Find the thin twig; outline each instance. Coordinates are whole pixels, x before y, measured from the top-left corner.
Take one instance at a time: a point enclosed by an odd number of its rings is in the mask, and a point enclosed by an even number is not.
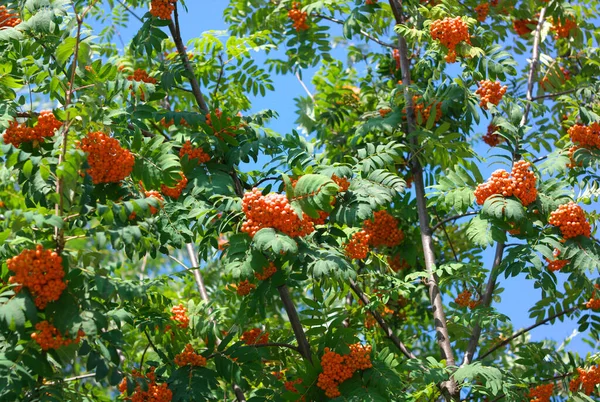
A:
[[[278,177],[267,177],[260,180],[251,186],[254,188],[254,187],[258,187],[261,184],[267,181],[275,181],[281,179]]]
[[[290,344],[284,343],[265,343],[261,344],[253,344],[248,346],[250,346],[258,348],[271,347],[281,347],[290,349],[295,351],[299,353],[301,353],[298,347]]]
[[[581,307],[583,305],[578,305],[560,312],[548,317],[545,319],[537,323],[518,331],[503,341],[498,344],[494,346],[482,355],[478,356],[477,360],[482,360],[500,348],[501,348],[508,344],[513,340],[524,334],[561,316],[573,312]]]
[[[296,309],[290,294],[287,285],[282,285],[277,288],[281,299],[287,314],[295,336],[298,343],[298,349],[301,355],[312,364],[312,356],[310,346],[300,320]]]
[[[220,63],[220,69],[218,78],[213,93],[213,97],[215,100],[221,83],[221,82],[224,72],[225,65],[223,62],[222,56],[219,52],[218,56]]]
[[[384,332],[386,336],[401,352],[405,356],[409,359],[417,358],[415,356],[394,333],[393,331],[377,311],[373,310],[369,310],[369,311],[373,317],[378,323]],[[369,299],[362,291],[357,283],[353,279],[349,279],[350,287],[361,301],[365,305],[369,304]]]
[[[444,219],[435,224],[430,231],[434,232],[441,226],[448,222],[456,220],[461,218],[478,214],[478,212],[467,212],[467,213],[455,215]]]
[[[315,99],[313,95],[305,84],[300,76],[300,73],[297,71],[295,74],[296,77],[303,88],[314,103]]]
[[[573,88],[575,89],[566,90],[561,92],[553,93],[546,94],[537,96],[536,97],[532,97],[532,100],[535,100],[544,99],[556,97],[567,94],[575,92],[580,88]]]
[[[394,49],[398,49],[398,46],[382,41],[379,39],[374,37],[365,31],[360,29],[359,33],[367,39],[377,43],[382,46]],[[324,19],[333,22],[337,24],[343,25],[344,21],[331,17],[317,13],[314,13],[313,16],[315,17]]]
[[[143,22],[142,18],[141,18],[133,11],[130,8],[124,1],[120,0],[117,1],[131,14],[131,15],[135,17],[138,21]]]

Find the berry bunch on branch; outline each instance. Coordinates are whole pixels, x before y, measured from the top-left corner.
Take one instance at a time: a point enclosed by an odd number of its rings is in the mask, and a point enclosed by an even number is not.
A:
[[[6,144],[11,144],[16,147],[19,147],[22,143],[29,142],[43,142],[45,138],[49,138],[54,136],[57,129],[58,129],[62,126],[61,122],[57,120],[52,111],[41,111],[38,117],[37,124],[33,127],[29,127],[25,124],[20,124],[15,121],[11,122],[4,134],[3,139]]]
[[[182,304],[172,307],[171,311],[172,315],[171,319],[177,323],[178,327],[183,329],[188,328],[189,324],[189,318],[187,314],[187,308]]]
[[[460,306],[463,307],[468,307],[472,309],[476,308],[480,303],[480,301],[475,299],[472,299],[472,292],[466,289],[460,293],[455,299],[455,303]]]
[[[10,28],[16,26],[22,22],[18,14],[8,10],[6,6],[2,5],[0,8],[0,30],[4,28]]]
[[[178,199],[181,195],[184,189],[187,187],[188,181],[187,177],[181,171],[180,173],[181,179],[177,183],[175,187],[168,187],[162,183],[161,188],[161,192],[165,195],[170,197],[174,199]]]
[[[371,349],[370,345],[364,346],[358,343],[357,344],[349,345],[350,349],[350,354],[343,356],[326,348],[320,362],[323,371],[319,374],[318,379],[317,386],[325,391],[326,396],[330,398],[335,398],[340,396],[339,385],[353,376],[356,371],[370,369],[372,365],[370,357]]]
[[[557,258],[560,254],[560,250],[556,249],[554,249],[553,254],[554,259],[552,260],[545,258],[548,264],[548,269],[553,272],[561,270],[565,266],[569,263],[569,260],[564,260]]]
[[[528,396],[531,398],[530,402],[550,402],[550,398],[552,397],[554,386],[554,384],[550,383],[541,385],[531,388]]]
[[[394,247],[400,244],[404,239],[404,233],[399,227],[398,221],[386,211],[382,210],[374,213],[372,221],[371,219],[363,221],[363,229],[352,236],[350,240],[345,246],[346,255],[353,259],[364,259],[371,247]]]
[[[561,205],[555,211],[551,212],[549,220],[550,224],[559,228],[564,239],[572,238],[581,235],[589,238],[591,234],[591,227],[586,218],[585,213],[581,207],[573,202],[568,202],[570,203]]]
[[[259,189],[255,188],[251,191],[245,193],[242,200],[242,208],[246,218],[242,226],[241,230],[253,237],[261,228],[272,228],[284,233],[292,237],[304,237],[314,231],[314,223],[304,212],[301,220],[293,209],[286,196],[282,194],[272,193],[263,196]]]
[[[309,26],[306,21],[307,21],[307,13],[301,10],[301,2],[292,2],[292,9],[288,11],[288,16],[293,22],[293,28],[297,31],[301,31],[308,30]]]
[[[206,366],[207,361],[206,358],[196,353],[192,345],[188,343],[185,347],[184,351],[181,353],[176,355],[174,361],[176,365],[182,367],[187,365],[194,366],[202,366],[202,367]]]
[[[251,283],[247,280],[243,280],[245,281],[242,281],[236,285],[235,284],[236,292],[239,296],[245,296],[249,294],[252,290],[256,288],[255,284]]]
[[[189,161],[195,160],[199,164],[208,162],[212,158],[200,147],[193,147],[192,143],[188,140],[183,145],[179,152],[179,157],[182,158],[187,154]]]
[[[37,343],[38,343],[42,350],[46,351],[52,349],[58,349],[64,346],[67,346],[74,343],[79,343],[81,338],[86,334],[81,330],[79,330],[76,339],[71,339],[61,334],[56,327],[55,327],[47,321],[42,321],[36,324],[35,328],[38,332],[31,333],[31,338]]]
[[[167,383],[157,383],[156,380],[155,367],[152,367],[146,375],[145,382],[147,382],[143,388],[140,382],[144,381],[141,373],[136,370],[132,372],[133,377],[137,378],[136,386],[134,391],[130,397],[124,398],[133,402],[142,402],[146,401],[151,402],[170,402],[172,399],[172,392],[168,387]],[[118,387],[123,396],[127,394],[127,380],[125,377]]]
[[[127,79],[130,81],[142,82],[146,83],[155,84],[157,83],[157,80],[149,75],[145,70],[140,69],[136,69],[133,74],[128,76]],[[140,98],[143,102],[145,99],[145,93],[142,91],[140,95]],[[135,92],[132,91],[132,95],[135,96]],[[134,87],[130,86],[130,90]]]
[[[490,123],[487,129],[487,133],[482,137],[483,141],[491,147],[494,147],[502,143],[504,139],[501,135],[497,133],[499,127],[495,125],[492,123]]]
[[[91,132],[79,142],[79,148],[88,154],[88,160],[89,168],[87,172],[91,177],[94,184],[109,183],[118,183],[126,177],[130,175],[135,162],[133,154],[129,150],[122,148],[118,140],[107,135],[101,132]]]
[[[459,43],[464,42],[470,45],[470,37],[467,24],[460,17],[450,18],[448,17],[443,19],[433,21],[430,26],[430,32],[432,39],[439,40],[442,45],[448,49],[448,52],[445,59],[448,63],[452,63],[456,61],[456,47]]]
[[[596,386],[600,383],[600,365],[595,365],[586,370],[580,367],[577,368],[577,373],[576,377],[571,380],[569,384],[569,390],[572,392],[583,391],[586,395],[590,395],[596,390]]]
[[[150,14],[160,19],[166,20],[170,20],[173,12],[175,8],[177,0],[151,0]]]
[[[8,270],[16,274],[9,278],[9,283],[18,284],[16,291],[20,291],[24,287],[28,289],[34,298],[34,302],[39,309],[44,309],[49,302],[57,301],[67,285],[63,280],[65,273],[62,264],[62,258],[56,252],[43,249],[42,245],[37,245],[35,250],[25,250],[18,255],[8,260],[7,263]]]
[[[480,106],[487,111],[489,102],[495,105],[499,104],[507,90],[508,86],[502,86],[500,82],[496,81],[486,80],[481,80],[478,85],[479,86],[475,93],[480,96]]]
[[[480,205],[483,205],[486,199],[493,195],[498,194],[504,197],[516,196],[525,207],[534,202],[537,197],[537,192],[536,185],[537,179],[533,172],[529,170],[532,165],[528,162],[522,160],[514,163],[513,169],[510,174],[503,169],[496,170],[486,182],[478,185],[475,191],[476,202]]]
[[[534,30],[537,25],[537,20],[531,19],[517,19],[513,21],[513,28],[518,36],[524,36],[530,34]]]
[[[586,125],[578,124],[573,126],[568,129],[568,134],[572,142],[579,147],[583,147],[591,149],[593,148],[600,149],[600,123],[594,122],[587,126]]]
[[[266,344],[269,342],[269,332],[264,332],[259,328],[254,328],[244,332],[240,338],[240,340],[247,344],[247,345]]]
[[[262,281],[266,280],[276,273],[277,269],[274,263],[273,262],[269,262],[267,266],[263,268],[262,272],[255,272],[255,276],[258,280],[262,280]]]
[[[600,310],[600,296],[597,296],[597,291],[600,291],[600,284],[596,284],[593,291],[590,299],[586,304],[586,308],[594,310]]]

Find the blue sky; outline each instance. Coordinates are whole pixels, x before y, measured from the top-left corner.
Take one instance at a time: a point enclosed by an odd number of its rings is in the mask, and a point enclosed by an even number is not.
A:
[[[280,117],[268,125],[273,129],[282,134],[288,133],[296,127],[294,123],[296,119],[294,98],[307,95],[305,91],[298,80],[293,75],[283,76],[273,74],[271,77],[276,91],[268,92],[265,97],[258,97],[253,99],[253,112],[265,109],[273,109],[278,112]],[[540,296],[540,290],[533,289],[533,281],[527,280],[522,276],[506,279],[500,278],[500,285],[506,289],[502,296],[502,301],[495,305],[498,310],[511,318],[515,329],[530,325],[534,322],[528,316],[528,309],[533,306]],[[188,1],[189,13],[180,13],[180,21],[184,42],[209,30],[225,30],[227,27],[222,18],[222,14],[227,2],[223,0],[206,2]],[[558,322],[551,326],[543,326],[531,332],[532,339],[538,341],[549,337],[560,343],[566,338],[572,335],[577,326],[575,322],[567,320],[563,323]],[[583,342],[581,333],[567,347],[566,349],[584,354],[593,350]],[[132,18],[128,28],[119,32],[126,42],[134,35],[141,24],[136,20]],[[489,147],[482,143],[474,148],[478,154],[485,157],[491,155]],[[312,91],[310,79],[317,69],[311,69],[303,71],[305,85]],[[491,167],[481,166],[482,173],[485,177],[501,166],[495,165]],[[486,253],[486,267],[490,267],[493,251],[491,247]],[[345,60],[343,49],[336,49],[333,55]],[[489,121],[484,121],[476,132],[483,133]],[[526,61],[525,57],[517,56],[517,60],[522,66]],[[257,54],[256,61],[263,61],[265,56]],[[340,35],[338,27],[334,27],[331,32]],[[597,204],[585,208],[597,210]],[[567,275],[558,273],[559,278]],[[143,14],[145,10],[140,10],[139,15]]]

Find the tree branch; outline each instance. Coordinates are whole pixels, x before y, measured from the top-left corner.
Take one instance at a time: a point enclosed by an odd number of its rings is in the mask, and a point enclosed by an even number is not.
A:
[[[431,229],[432,232],[434,232],[440,227],[446,223],[452,221],[465,217],[469,216],[476,215],[479,213],[477,212],[467,212],[467,213],[455,215],[444,219],[435,224]]]
[[[566,90],[561,92],[546,94],[534,97],[532,97],[532,100],[537,100],[550,98],[557,97],[563,95],[572,93],[576,92],[579,88],[573,88],[575,89]]]
[[[313,95],[305,84],[300,76],[299,72],[296,72],[295,75],[301,85],[313,102],[315,101],[315,99]]]
[[[394,49],[399,49],[396,45],[384,42],[379,39],[374,37],[365,31],[360,29],[360,34],[367,39],[377,43],[382,46]],[[344,21],[331,17],[317,13],[311,14],[315,17],[327,20],[335,23],[340,25],[344,25]]]
[[[498,344],[494,346],[482,355],[478,356],[477,360],[482,360],[500,348],[501,348],[508,344],[513,340],[526,333],[557,318],[575,311],[585,304],[581,304],[570,308],[559,313],[557,313],[537,323],[518,331],[503,341]]]
[[[200,89],[199,84],[189,60],[180,34],[178,18],[177,5],[175,5],[174,15],[175,17],[175,25],[172,20],[168,25],[181,60],[184,67],[188,74],[188,79],[191,85],[193,94],[202,112],[208,113],[209,109],[204,97]]]
[[[539,56],[540,34],[545,17],[546,8],[544,7],[540,12],[535,33],[529,72],[528,77],[526,98],[527,102],[523,116],[520,122],[520,127],[523,127],[527,122],[529,113],[531,108],[532,94],[534,82],[535,72],[537,68]],[[482,300],[482,306],[487,307],[491,306],[492,296],[496,285],[497,273],[497,267],[501,264],[505,247],[504,243],[500,242],[497,245],[493,264]],[[482,329],[479,323],[475,323],[472,334],[463,359],[462,365],[467,365],[471,363],[478,345]],[[513,162],[520,159],[519,144],[517,143],[513,157]]]
[[[246,402],[246,399],[242,390],[238,385],[234,383],[232,386],[238,402]]]
[[[438,285],[438,278],[434,271],[436,263],[435,258],[435,251],[431,229],[429,225],[429,215],[427,210],[423,171],[423,169],[417,157],[410,162],[414,180],[419,221],[425,264],[428,275],[429,296],[432,307],[436,331],[437,342],[444,360],[449,367],[455,366],[455,360],[449,336],[442,298]],[[408,57],[408,47],[405,39],[402,35],[398,35],[398,44],[402,77],[402,84],[407,110],[407,136],[410,137],[416,126],[412,98],[408,88],[411,81],[410,63]],[[460,392],[456,382],[452,378],[440,385],[442,392],[452,400],[458,400]],[[397,24],[403,24],[402,0],[389,0],[390,5]],[[414,137],[410,140],[414,148],[418,148],[418,138]]]
[[[395,335],[393,331],[388,325],[378,312],[374,310],[370,310],[370,312],[373,317],[378,323],[384,332],[386,336],[408,359],[412,359],[416,358],[414,354],[410,351],[408,349],[399,338]],[[349,283],[351,288],[357,296],[365,305],[369,304],[369,299],[362,291],[357,283],[353,279],[349,279]]]
[[[291,298],[287,285],[282,285],[277,288],[279,292],[281,299],[291,324],[294,333],[298,343],[298,350],[303,357],[312,363],[312,358],[310,346],[305,334],[300,320],[294,304]]]
[[[301,354],[299,347],[290,344],[284,343],[265,343],[263,344],[253,344],[248,346],[250,346],[258,348],[269,347],[281,347],[290,349],[295,351]]]

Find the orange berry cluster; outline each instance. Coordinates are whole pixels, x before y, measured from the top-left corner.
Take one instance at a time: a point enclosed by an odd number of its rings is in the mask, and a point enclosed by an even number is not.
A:
[[[570,381],[569,388],[571,392],[576,392],[581,388],[586,395],[590,395],[595,391],[596,385],[600,384],[600,365],[595,365],[586,370],[582,368],[577,368],[578,376]]]
[[[477,15],[477,20],[480,22],[484,22],[486,19],[489,13],[490,4],[488,3],[483,3],[475,7],[475,11]]]
[[[480,106],[484,109],[488,110],[488,103],[491,103],[495,105],[498,105],[507,90],[508,86],[501,86],[501,83],[497,81],[486,80],[482,80],[479,82],[479,86],[475,93],[481,97]]]
[[[397,254],[392,257],[391,256],[387,258],[387,261],[393,271],[396,272],[410,268],[410,266],[407,261],[403,258],[401,258],[399,254]]]
[[[240,338],[240,340],[247,344],[247,345],[266,344],[269,342],[269,332],[264,332],[259,328],[254,328],[244,332]]]
[[[309,28],[308,24],[306,23],[307,19],[307,13],[300,10],[301,6],[300,2],[292,2],[292,9],[288,11],[288,16],[293,22],[293,27],[298,31],[308,30]]]
[[[19,285],[16,291],[20,291],[22,287],[27,287],[35,299],[35,303],[38,308],[44,309],[48,302],[57,301],[67,286],[63,279],[65,275],[62,264],[62,258],[56,252],[48,250],[44,250],[41,245],[37,245],[35,250],[25,250],[18,255],[8,260],[7,263],[8,270],[16,273],[9,278],[9,283],[15,283]]]
[[[188,180],[184,174],[180,171],[181,181],[180,179],[175,187],[168,187],[162,183],[161,188],[161,192],[165,195],[170,197],[174,199],[178,199],[181,195],[183,191],[186,187],[188,183]]]
[[[587,302],[586,303],[586,307],[589,309],[596,310],[600,309],[600,297],[596,298],[596,294],[597,290],[600,290],[600,284],[598,284],[594,285],[595,288],[589,301]]]
[[[196,159],[198,164],[204,163],[208,162],[211,158],[201,147],[193,147],[191,141],[187,140],[184,144],[180,150],[179,155],[180,159],[184,157],[184,155],[188,155],[188,159],[190,160]]]
[[[147,389],[143,390],[139,382],[130,398],[125,398],[131,400],[131,402],[171,402],[172,398],[172,391],[168,388],[167,383],[158,384],[156,381],[155,367],[152,367],[146,375],[146,377],[149,381],[147,385]],[[127,392],[127,384],[126,379],[124,379],[119,386],[119,389],[123,394]],[[133,370],[131,374],[135,377],[141,378],[142,376],[137,370]]]
[[[14,27],[22,22],[20,18],[19,19],[19,14],[11,12],[4,6],[0,6],[0,29],[10,27]]]
[[[376,4],[378,0],[366,0],[365,3],[367,5],[372,5]]]
[[[164,201],[164,197],[158,191],[154,190],[144,191],[145,197],[148,198],[152,197],[158,200],[160,205],[162,206],[162,204]],[[159,210],[157,208],[150,205],[149,208],[152,215],[156,214]]]
[[[167,20],[171,19],[171,15],[175,8],[175,3],[176,5],[177,0],[152,0],[151,3],[150,13],[155,17],[162,19]]]
[[[268,266],[263,268],[263,270],[261,273],[257,272],[255,272],[255,277],[259,280],[266,280],[270,277],[277,272],[277,268],[273,262],[269,262]]]
[[[134,156],[130,151],[121,147],[119,141],[101,132],[92,132],[82,139],[78,147],[88,154],[88,163],[90,167],[87,172],[92,178],[93,184],[108,183],[118,183],[130,174],[135,163]]]
[[[496,170],[486,182],[478,185],[474,193],[478,204],[483,205],[486,199],[495,194],[499,194],[505,197],[516,196],[525,207],[536,200],[537,196],[536,182],[537,180],[533,172],[528,169],[532,166],[527,162],[522,160],[515,162],[511,174],[502,169]]]
[[[236,293],[240,296],[245,296],[249,294],[252,290],[256,288],[256,285],[252,284],[248,280],[244,280],[237,285],[236,289]]]
[[[425,107],[421,97],[417,95],[414,95],[413,98],[414,109],[414,113],[416,117],[421,116],[424,123],[426,123],[430,117],[431,111],[433,104],[428,105],[430,106]],[[435,102],[435,115],[434,122],[438,122],[442,117],[441,102]]]
[[[570,138],[572,142],[586,148],[600,148],[600,123],[595,122],[587,126],[578,124],[569,128],[568,133]]]
[[[295,386],[297,384],[298,384],[302,383],[302,379],[299,378],[295,380],[286,381],[284,384],[285,389],[289,391],[294,393],[298,393],[298,391]]]
[[[532,32],[534,28],[533,27],[537,26],[537,21],[532,19],[520,19],[516,20],[513,20],[513,28],[518,35],[520,36],[524,36]]]
[[[551,260],[547,258],[545,258],[548,263],[548,269],[553,272],[561,270],[565,266],[569,263],[569,260],[563,260],[556,258],[560,255],[560,251],[558,249],[554,249],[553,253],[554,259],[555,260]]]
[[[573,202],[568,202],[570,203],[561,205],[555,211],[551,212],[549,220],[550,224],[559,228],[564,238],[567,239],[582,235],[589,238],[591,233],[591,227],[589,223],[586,219],[585,213],[582,208]]]
[[[42,111],[39,115],[37,124],[32,128],[24,124],[19,124],[15,121],[11,122],[3,137],[5,144],[11,144],[16,147],[19,147],[21,143],[34,141],[43,142],[45,138],[54,136],[56,130],[62,126],[62,123],[56,119],[52,111]]]
[[[86,334],[81,330],[79,330],[76,339],[71,339],[64,337],[59,333],[58,329],[47,321],[38,322],[35,327],[38,332],[34,332],[31,336],[32,339],[39,344],[42,350],[46,351],[50,349],[58,349],[63,346],[67,346],[74,343],[79,343],[81,338]]]
[[[129,75],[127,79],[130,81],[144,82],[147,83],[156,84],[157,82],[158,81],[154,78],[149,76],[149,74],[144,70],[140,69],[136,69],[132,75]],[[140,95],[140,98],[143,102],[145,99],[145,95],[143,91],[142,91]],[[136,96],[134,92],[132,92],[132,96]],[[132,86],[130,86],[130,89],[132,89]]]
[[[554,384],[551,383],[543,385],[540,385],[534,388],[531,388],[528,396],[531,398],[530,402],[549,402],[553,392]]]
[[[349,242],[344,245],[345,252],[348,257],[352,259],[362,259],[366,258],[368,253],[370,249],[369,244],[369,234],[362,230],[361,231],[354,233]]]
[[[501,137],[498,133],[497,135],[498,128],[499,127],[495,125],[491,123],[490,123],[487,128],[487,132],[483,137],[483,141],[491,147],[494,147],[498,145],[503,142],[503,137]]]
[[[215,136],[222,139],[222,134],[230,135],[228,136],[233,137],[236,135],[235,130],[238,130],[243,124],[237,126],[233,125],[228,127],[225,127],[214,133]],[[211,114],[207,113],[205,116],[206,124],[214,129],[212,121]],[[219,119],[221,119],[222,114],[221,110],[217,108],[214,112],[215,116]],[[231,118],[227,116],[227,121],[231,123]],[[241,112],[237,115],[241,117]],[[229,131],[232,129],[233,131]]]
[[[385,118],[392,110],[389,108],[381,108],[383,109],[378,109],[378,112],[381,118]]]
[[[181,367],[188,365],[195,366],[206,366],[207,361],[206,358],[196,353],[195,353],[194,349],[191,344],[188,343],[185,347],[184,351],[180,354],[176,355],[174,360],[175,364]]]
[[[565,165],[569,168],[572,168],[579,167],[583,166],[583,162],[579,162],[575,161],[574,153],[579,149],[582,147],[574,145],[569,148],[568,153],[569,159],[570,161]]]
[[[361,231],[354,233],[350,240],[345,246],[345,251],[347,256],[353,259],[365,259],[371,246],[376,247],[384,246],[393,247],[401,243],[404,239],[404,234],[402,230],[398,228],[398,221],[386,211],[382,210],[374,213],[373,220],[365,220]]]
[[[575,19],[571,17],[567,17],[563,19],[557,19],[553,24],[551,29],[555,34],[555,39],[566,38],[570,36],[571,30],[577,28],[577,23]]]
[[[341,178],[334,174],[333,174],[331,178],[339,187],[340,188],[339,192],[343,192],[347,191],[350,185],[350,181],[342,176]]]
[[[369,234],[369,244],[374,247],[384,246],[391,247],[397,246],[399,244],[404,240],[404,234],[402,230],[398,228],[399,223],[398,223],[397,219],[384,210],[374,212],[373,220],[365,220],[363,223],[363,230]]]
[[[174,306],[172,307],[171,312],[173,315],[171,318],[171,320],[178,322],[178,326],[181,328],[188,328],[189,324],[189,318],[187,314],[187,308],[182,304],[178,304],[180,305]]]
[[[314,231],[314,222],[304,213],[302,221],[296,214],[285,195],[281,194],[273,193],[263,196],[259,189],[255,188],[250,192],[246,192],[243,197],[242,203],[242,207],[246,217],[246,221],[242,225],[241,231],[253,236],[262,228],[273,228],[282,232],[292,237],[302,237],[307,235]]]
[[[441,20],[437,20],[433,21],[430,27],[430,32],[432,39],[441,41],[439,42],[448,49],[448,53],[445,58],[447,62],[452,63],[456,61],[456,53],[455,49],[458,44],[463,41],[470,44],[470,37],[466,23],[460,17],[450,18],[449,17]]]
[[[465,290],[459,294],[455,299],[455,303],[462,307],[468,307],[472,309],[476,308],[480,303],[480,301],[479,300],[471,299],[472,295],[472,294],[469,290]]]
[[[319,374],[318,379],[317,386],[325,391],[326,396],[330,398],[335,398],[340,396],[341,394],[338,388],[341,383],[351,378],[356,371],[361,370],[365,370],[372,367],[370,357],[371,349],[370,345],[364,346],[359,343],[350,345],[350,354],[343,356],[330,350],[329,348],[325,348],[324,353],[321,359],[321,364],[323,371]]]

